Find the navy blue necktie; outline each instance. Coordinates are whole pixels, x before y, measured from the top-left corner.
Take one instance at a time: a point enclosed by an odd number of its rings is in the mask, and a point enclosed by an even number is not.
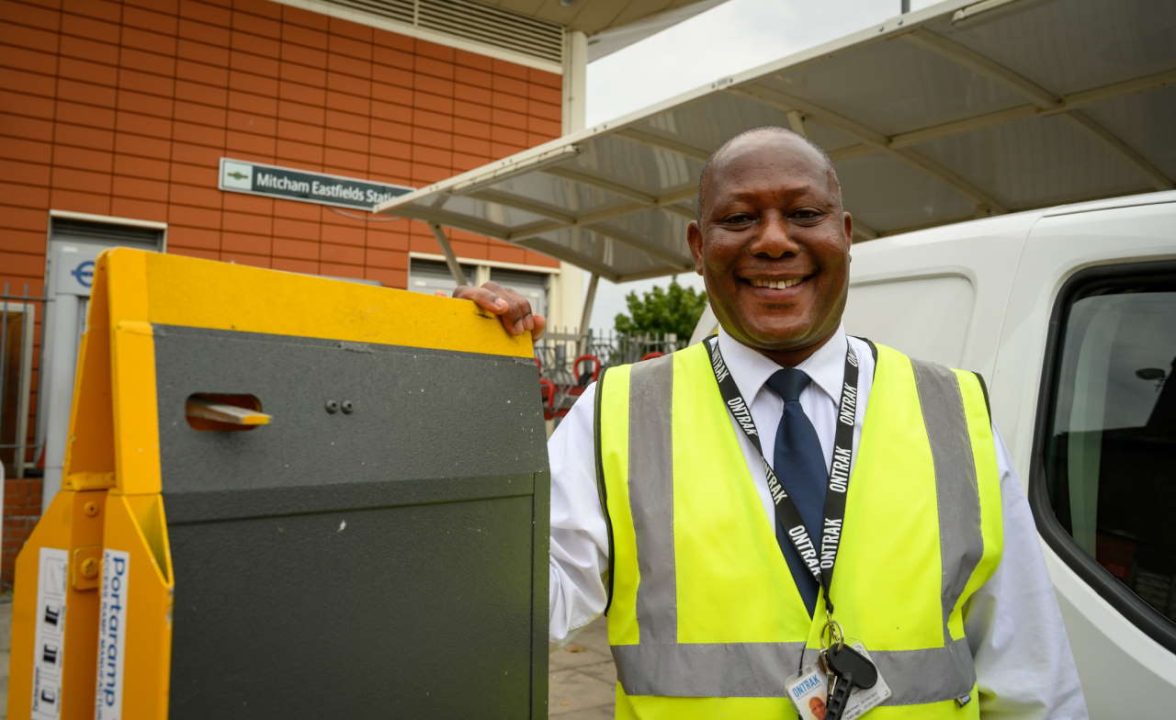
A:
[[[784,409],[777,431],[773,463],[773,470],[797,509],[818,553],[820,549],[825,496],[828,476],[819,439],[812,424],[804,412],[799,400],[800,393],[811,380],[807,374],[795,368],[786,368],[775,372],[765,383],[784,400]],[[787,535],[787,529],[777,521],[777,537],[802,598],[811,616],[815,607],[818,584]]]

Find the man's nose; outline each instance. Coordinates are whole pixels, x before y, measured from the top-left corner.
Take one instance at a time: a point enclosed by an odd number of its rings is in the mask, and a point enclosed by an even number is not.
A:
[[[798,246],[792,235],[792,229],[786,216],[781,213],[771,212],[764,215],[751,249],[754,254],[775,258],[797,253]]]

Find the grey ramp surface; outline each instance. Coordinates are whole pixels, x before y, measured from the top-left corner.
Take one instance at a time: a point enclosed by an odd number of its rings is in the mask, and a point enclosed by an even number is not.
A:
[[[535,366],[533,360],[288,337],[157,326],[155,335],[161,452],[166,493],[351,485],[399,479],[498,476],[546,470],[545,438]],[[243,433],[192,432],[185,418],[185,399],[192,393],[253,394],[273,418],[272,425]],[[353,413],[326,412],[329,401],[352,403]]]
[[[547,693],[547,467],[534,364],[511,358],[180,328],[156,328],[156,347],[163,487],[176,580],[169,716],[176,719],[327,717],[368,718],[545,718]],[[194,392],[256,395],[274,419],[269,426],[237,433],[199,432],[189,427],[182,412],[186,398]],[[327,400],[351,401],[353,413],[325,412]]]

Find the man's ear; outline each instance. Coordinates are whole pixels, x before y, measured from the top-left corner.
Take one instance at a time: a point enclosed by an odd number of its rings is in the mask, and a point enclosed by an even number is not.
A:
[[[688,224],[687,233],[687,240],[692,255],[694,259],[695,271],[699,276],[703,274],[702,250],[703,242],[702,233],[697,221],[692,221]]]
[[[847,248],[852,245],[853,239],[853,223],[851,214],[848,212],[843,212],[843,230],[846,240],[846,244]]]

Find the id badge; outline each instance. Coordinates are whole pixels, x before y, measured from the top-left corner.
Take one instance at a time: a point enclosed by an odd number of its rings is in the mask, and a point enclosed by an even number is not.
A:
[[[801,720],[825,720],[828,695],[828,676],[815,662],[805,668],[801,673],[789,679],[785,685],[790,699],[793,703]],[[851,694],[842,716],[843,720],[854,720],[891,697],[892,692],[879,671],[875,685],[870,688],[855,688]],[[872,662],[862,643],[853,643],[852,647]]]
[[[827,694],[828,696],[827,678],[825,674],[814,662],[802,670],[800,674],[792,677],[786,682],[786,686],[789,698],[793,703],[801,720],[825,720]]]

